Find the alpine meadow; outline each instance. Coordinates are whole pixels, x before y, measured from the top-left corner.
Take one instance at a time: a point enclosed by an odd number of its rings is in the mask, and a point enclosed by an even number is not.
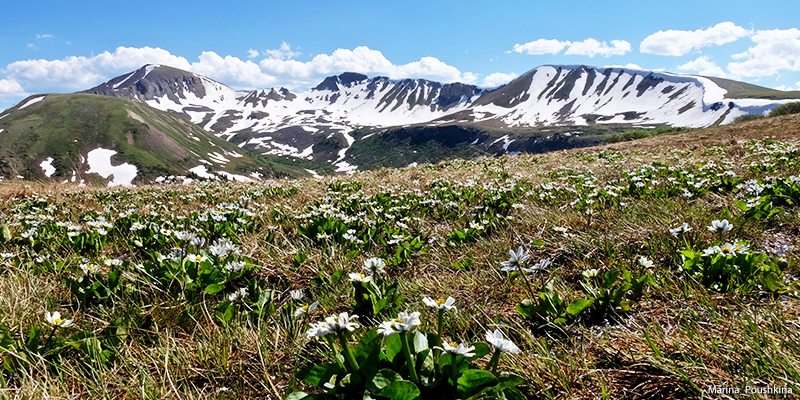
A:
[[[685,2],[639,9],[628,3],[555,3],[409,2],[279,3],[144,2],[118,7],[35,0],[7,5],[6,25],[0,29],[0,323],[0,399],[359,400],[800,399],[800,45],[796,3],[774,4],[771,12],[734,0],[724,6]]]

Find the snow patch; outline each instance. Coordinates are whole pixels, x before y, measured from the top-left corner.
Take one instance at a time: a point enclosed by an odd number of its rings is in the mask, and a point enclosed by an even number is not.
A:
[[[221,175],[224,177],[234,181],[241,182],[254,182],[253,180],[245,176],[239,175],[234,174],[223,171],[218,171],[217,174]]]
[[[202,165],[199,165],[195,167],[188,170],[188,171],[193,173],[202,178],[215,180],[217,177],[210,173],[206,171],[208,171],[206,167]]]
[[[10,114],[7,114],[0,116],[0,119],[2,119],[8,116]]]
[[[87,162],[89,166],[87,173],[96,173],[105,179],[113,175],[114,179],[108,183],[108,187],[120,186],[132,187],[131,181],[136,177],[138,171],[136,166],[126,163],[115,166],[111,164],[111,157],[117,153],[116,151],[102,148],[98,148],[87,153]]]
[[[315,178],[321,178],[322,176],[320,175],[315,171],[308,169],[304,169],[308,172]]]
[[[48,157],[47,159],[40,164],[40,166],[43,170],[46,177],[51,177],[56,170],[56,168],[52,166],[52,162],[55,160],[51,157]]]
[[[354,174],[358,167],[357,165],[352,165],[345,161],[340,161],[340,162],[333,164],[338,168],[334,171],[337,172],[344,172],[348,174]]]
[[[216,162],[220,164],[225,164],[229,162],[231,162],[221,154],[214,152],[208,154],[208,158],[212,161]]]
[[[41,101],[44,100],[45,96],[41,96],[29,100],[23,105],[18,108],[18,110],[21,110],[31,105]]]

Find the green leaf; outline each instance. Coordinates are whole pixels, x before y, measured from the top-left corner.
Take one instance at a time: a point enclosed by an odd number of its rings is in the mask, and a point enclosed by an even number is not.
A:
[[[384,352],[388,361],[392,362],[397,354],[399,354],[402,350],[402,344],[400,335],[396,334],[388,337],[385,342],[385,348]]]
[[[515,387],[520,385],[525,384],[525,380],[521,377],[517,375],[509,373],[501,373],[498,379],[498,383],[497,387],[500,388],[511,387]]]
[[[389,369],[382,369],[377,371],[376,375],[366,383],[365,388],[370,391],[375,392],[380,391],[389,385],[393,383],[402,381],[403,379],[401,375]]]
[[[573,316],[577,316],[587,308],[593,304],[593,300],[585,299],[576,299],[570,303],[567,307],[567,313]]]
[[[285,397],[285,400],[300,400],[307,397],[308,395],[307,393],[303,392],[294,392]]]
[[[458,391],[464,395],[464,397],[468,397],[476,393],[486,387],[495,384],[497,381],[496,377],[488,371],[482,370],[466,370],[458,379]]]
[[[422,352],[422,351],[430,348],[428,343],[427,336],[418,330],[415,333],[413,340],[413,347],[415,352],[418,353]]]
[[[504,398],[508,400],[525,400],[526,398],[520,391],[515,388],[510,387],[506,387],[501,391],[503,398]]]
[[[412,400],[416,398],[420,395],[420,390],[415,384],[409,381],[401,381],[392,383],[379,392],[378,395],[394,400]]]
[[[216,284],[210,284],[212,285],[208,285],[205,289],[205,293],[211,295],[213,295],[225,289],[224,285]]]
[[[9,226],[4,224],[5,225],[0,226],[0,237],[2,237],[3,241],[6,242],[10,242],[12,238],[12,237]]]
[[[475,354],[474,356],[467,359],[469,361],[473,361],[473,360],[481,358],[491,353],[492,351],[487,344],[483,343],[476,343],[472,345],[476,348],[473,352]]]
[[[306,382],[318,387],[323,388],[323,385],[328,382],[333,375],[337,375],[343,373],[337,364],[320,364],[312,366],[301,371],[298,375],[299,378]]]

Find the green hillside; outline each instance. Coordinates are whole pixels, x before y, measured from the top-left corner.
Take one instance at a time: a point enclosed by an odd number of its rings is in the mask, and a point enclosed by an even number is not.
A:
[[[83,179],[98,180],[100,175],[82,177],[87,167],[82,161],[89,151],[99,148],[109,149],[118,152],[112,158],[112,164],[130,163],[138,167],[137,182],[149,182],[159,176],[186,175],[188,170],[199,165],[206,165],[209,170],[247,176],[255,172],[265,177],[300,176],[306,175],[301,162],[275,157],[266,157],[250,153],[207,132],[184,119],[139,103],[119,98],[87,94],[48,94],[32,96],[5,112],[0,120],[0,176],[10,177],[21,176],[25,179],[46,179],[40,163],[52,156],[52,165],[57,170],[50,178],[58,180],[71,179],[74,172]],[[224,162],[218,157],[208,158],[214,152],[229,161]],[[41,97],[45,99],[35,102],[31,101]]]

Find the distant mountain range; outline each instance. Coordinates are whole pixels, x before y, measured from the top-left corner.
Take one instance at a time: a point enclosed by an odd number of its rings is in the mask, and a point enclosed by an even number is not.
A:
[[[783,92],[729,80],[632,69],[577,66],[541,66],[496,89],[484,89],[461,83],[444,84],[422,79],[393,79],[349,73],[328,77],[311,90],[295,93],[285,88],[238,91],[204,76],[166,66],[148,65],[76,95],[33,95],[0,115],[0,144],[0,175],[72,180],[72,173],[91,170],[84,159],[93,146],[118,152],[114,160],[130,162],[140,169],[135,181],[147,181],[171,175],[257,179],[262,177],[298,175],[438,161],[446,157],[543,151],[598,143],[600,135],[632,128],[666,126],[698,127],[729,123],[742,114],[763,114],[783,103],[800,98],[800,92]],[[57,158],[52,146],[64,144]],[[121,98],[114,102],[90,94]],[[56,169],[49,175],[41,163]]]

